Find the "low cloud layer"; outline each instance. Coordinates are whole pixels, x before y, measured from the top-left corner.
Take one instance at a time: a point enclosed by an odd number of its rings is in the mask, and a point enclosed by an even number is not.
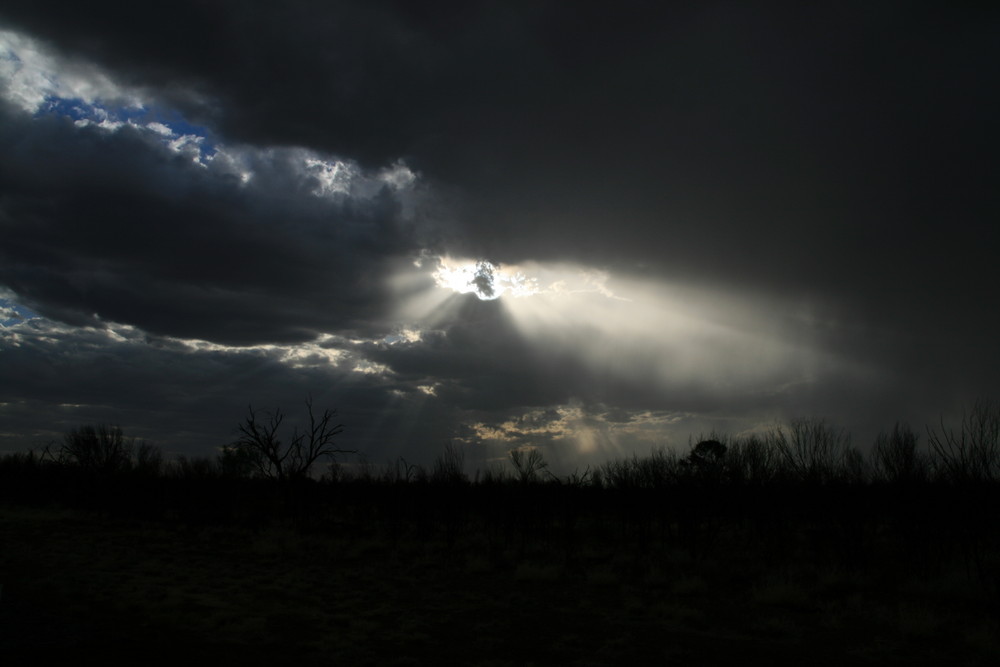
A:
[[[685,446],[689,434],[716,427],[737,431],[796,415],[829,416],[865,439],[900,418],[921,425],[995,390],[997,313],[992,274],[998,247],[992,161],[997,149],[997,11],[889,3],[774,9],[705,2],[686,7],[627,3],[610,8],[577,3],[309,3],[292,1],[273,7],[182,2],[140,20],[131,5],[68,6],[10,2],[0,9],[0,390],[3,447],[33,446],[83,421],[111,421],[180,453],[208,453],[225,442],[248,402],[291,409],[309,395],[341,412],[345,442],[373,457],[430,458],[451,440],[469,448],[470,460],[487,461],[513,446],[541,446],[566,464],[663,444]]]

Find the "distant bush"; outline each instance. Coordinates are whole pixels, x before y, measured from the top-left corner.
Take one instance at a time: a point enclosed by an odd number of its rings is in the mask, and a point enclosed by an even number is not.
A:
[[[897,422],[891,433],[882,432],[877,436],[870,454],[870,467],[874,480],[895,483],[910,483],[927,481],[929,474],[929,459],[918,450],[918,437],[907,424]]]
[[[850,447],[850,437],[847,432],[828,423],[821,419],[792,419],[786,430],[783,426],[776,427],[774,442],[780,456],[782,467],[798,481],[823,484],[843,476],[845,457]]]
[[[134,447],[134,452],[133,469],[137,472],[149,476],[160,476],[164,470],[165,464],[163,457],[162,450],[157,446],[143,442],[137,442]]]
[[[734,482],[759,485],[768,483],[775,479],[779,472],[781,464],[780,453],[774,445],[774,439],[773,434],[760,435],[756,434],[749,434],[736,440],[730,447],[726,457],[726,462],[729,479]]]
[[[82,426],[66,433],[62,445],[54,455],[50,454],[56,462],[79,467],[93,472],[114,473],[130,470],[136,470],[152,474],[159,474],[162,470],[163,460],[161,451],[153,445],[138,441],[133,437],[126,437],[120,427],[99,424]]]
[[[658,449],[652,451],[649,456],[641,457],[634,455],[630,458],[609,460],[600,465],[591,476],[592,484],[598,487],[624,489],[652,489],[663,488],[677,482],[683,476],[682,463],[675,452]]]
[[[681,462],[682,468],[689,478],[702,482],[722,482],[726,476],[726,462],[727,446],[715,437],[698,442]]]
[[[223,468],[218,462],[206,457],[192,457],[178,456],[170,466],[171,476],[181,479],[190,480],[213,479],[223,476]]]
[[[465,455],[464,451],[449,442],[445,448],[443,453],[435,459],[430,479],[433,483],[458,484],[463,484],[469,481],[464,469]]]

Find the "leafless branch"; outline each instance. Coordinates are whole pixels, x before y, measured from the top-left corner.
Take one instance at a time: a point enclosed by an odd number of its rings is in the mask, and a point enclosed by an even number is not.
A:
[[[314,411],[311,396],[306,402],[309,415],[309,428],[301,433],[297,427],[293,429],[291,438],[286,444],[277,435],[285,415],[278,409],[267,415],[266,421],[260,422],[252,406],[248,406],[248,415],[238,427],[239,436],[233,447],[244,453],[251,462],[256,474],[262,477],[280,479],[308,476],[313,465],[321,458],[331,458],[337,454],[357,452],[336,447],[333,439],[343,431],[343,425],[333,421],[336,411],[326,410],[318,417]]]

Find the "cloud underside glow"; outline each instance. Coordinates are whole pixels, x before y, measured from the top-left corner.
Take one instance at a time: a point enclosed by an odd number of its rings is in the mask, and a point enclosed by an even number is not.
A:
[[[651,394],[684,388],[726,396],[745,391],[759,393],[792,391],[809,386],[833,371],[864,374],[865,370],[822,350],[818,340],[813,340],[809,318],[785,302],[770,302],[745,295],[625,278],[582,266],[528,262],[509,267],[478,261],[461,261],[442,257],[432,275],[436,288],[410,295],[400,306],[396,316],[422,327],[435,327],[459,317],[463,295],[472,294],[482,301],[495,301],[505,317],[537,356],[539,365],[584,367],[588,377],[601,378],[611,384],[625,382],[646,387]]]

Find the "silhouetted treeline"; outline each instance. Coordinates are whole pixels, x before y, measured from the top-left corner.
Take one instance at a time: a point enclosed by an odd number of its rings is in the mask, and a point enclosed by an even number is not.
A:
[[[80,507],[134,520],[228,523],[251,527],[283,522],[305,531],[341,531],[390,544],[422,542],[441,545],[447,554],[473,549],[497,563],[526,558],[556,559],[570,573],[581,559],[602,559],[639,572],[678,557],[726,564],[734,570],[809,564],[866,573],[879,578],[918,578],[958,570],[1000,606],[1000,410],[994,403],[978,402],[955,428],[928,428],[927,448],[905,423],[881,434],[866,454],[853,447],[846,433],[821,420],[799,420],[763,433],[732,437],[716,433],[700,439],[684,455],[663,450],[616,460],[563,477],[551,474],[539,449],[514,450],[507,463],[468,474],[461,449],[449,446],[429,468],[399,460],[383,465],[336,463],[320,478],[266,476],[228,447],[215,458],[164,460],[155,449],[128,439],[112,426],[86,427],[69,433],[60,449],[7,455],[0,459],[0,503]]]

